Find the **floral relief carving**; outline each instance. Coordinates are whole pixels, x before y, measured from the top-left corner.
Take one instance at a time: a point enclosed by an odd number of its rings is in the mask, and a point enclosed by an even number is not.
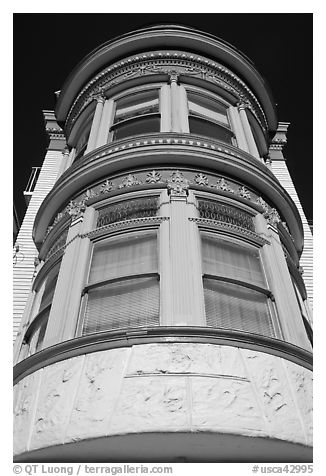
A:
[[[136,176],[132,174],[129,174],[128,176],[123,179],[121,184],[119,185],[119,189],[127,187],[132,187],[132,186],[141,184],[142,182],[138,180]]]
[[[111,181],[107,179],[102,185],[100,189],[100,193],[106,193],[112,190],[113,186],[112,182]]]
[[[230,186],[228,183],[224,178],[221,178],[217,180],[216,188],[223,191],[227,191],[229,192],[234,193],[234,191]]]
[[[272,208],[268,213],[264,214],[265,218],[267,219],[267,223],[275,227],[276,227],[279,222],[281,221],[280,216],[276,209],[274,208]]]
[[[251,199],[251,197],[250,193],[246,187],[244,186],[243,186],[239,188],[238,192],[239,196],[240,196],[249,200]]]
[[[188,195],[189,184],[189,180],[183,177],[183,174],[179,171],[178,170],[175,172],[173,172],[167,182],[168,193],[178,196],[184,196]]]
[[[66,209],[66,210],[70,216],[74,219],[79,217],[82,216],[86,209],[86,206],[84,202],[80,202],[78,203],[74,201],[70,201]]]
[[[198,185],[207,186],[209,182],[207,176],[202,173],[199,173],[195,175],[194,180]]]
[[[161,181],[161,174],[154,170],[150,172],[149,172],[146,177],[146,182],[149,183],[156,183],[160,181]]]

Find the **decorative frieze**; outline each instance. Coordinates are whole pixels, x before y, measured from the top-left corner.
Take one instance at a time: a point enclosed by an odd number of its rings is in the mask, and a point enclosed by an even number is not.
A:
[[[121,202],[117,204],[110,205],[100,210],[99,209],[99,213],[96,226],[99,227],[110,224],[116,222],[138,218],[153,216],[157,215],[158,205],[158,201],[156,197],[151,197],[149,198],[144,198],[133,200],[129,200]]]
[[[98,201],[108,193],[118,191],[122,189],[129,189],[141,185],[145,187],[151,185],[158,185],[162,184],[162,188],[167,187],[170,194],[178,196],[186,196],[191,186],[202,187],[205,191],[215,190],[226,195],[231,194],[251,203],[259,205],[263,210],[263,214],[269,224],[276,226],[280,219],[278,212],[267,204],[263,198],[259,196],[252,190],[230,179],[200,172],[184,170],[184,171],[165,169],[160,170],[142,171],[114,178],[106,178],[102,183],[94,185],[73,199],[63,211],[56,216],[52,225],[48,227],[46,236],[61,219],[69,215],[74,219],[82,215],[88,204]],[[283,222],[284,227],[288,230],[287,223]]]
[[[254,231],[254,224],[251,216],[247,213],[234,207],[226,205],[220,203],[207,200],[198,200],[198,207],[200,218],[204,218],[221,222],[229,223],[249,230]]]
[[[228,69],[221,65],[202,56],[195,56],[185,52],[175,51],[157,51],[140,55],[135,55],[108,67],[98,74],[85,86],[76,99],[67,118],[66,125],[68,134],[81,111],[93,100],[94,96],[101,94],[114,86],[127,79],[156,74],[165,74],[169,77],[171,82],[177,82],[180,76],[189,76],[199,78],[215,84],[233,94],[240,102],[245,104],[250,109],[265,130],[267,123],[266,118],[258,100],[253,93],[243,81]]]

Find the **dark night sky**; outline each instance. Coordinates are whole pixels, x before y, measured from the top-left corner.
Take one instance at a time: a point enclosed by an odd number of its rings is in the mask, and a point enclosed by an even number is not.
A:
[[[188,13],[174,14],[161,13],[121,14],[114,13],[92,14],[14,14],[14,199],[19,216],[23,218],[25,206],[22,193],[27,183],[31,167],[41,165],[47,145],[42,113],[42,109],[55,109],[55,91],[60,90],[66,78],[76,64],[88,53],[113,37],[150,24],[169,22],[178,23],[210,33],[230,43],[249,57],[269,84],[277,104],[278,120],[291,123],[288,134],[288,144],[285,149],[285,156],[307,218],[312,220],[312,30],[312,14],[287,14],[283,13],[251,14]]]

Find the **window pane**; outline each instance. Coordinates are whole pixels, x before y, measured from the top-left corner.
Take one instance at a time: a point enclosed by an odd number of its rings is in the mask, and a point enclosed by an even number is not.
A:
[[[201,135],[225,142],[231,144],[232,144],[232,139],[233,135],[232,132],[222,127],[217,124],[198,117],[189,116],[189,127],[190,133]]]
[[[275,337],[270,314],[267,302],[268,299],[266,295],[238,285],[208,279],[204,279],[204,293],[206,317],[208,326],[216,328],[225,328],[260,334],[271,337]]]
[[[113,134],[113,140],[117,140],[136,135],[145,134],[143,133],[160,132],[160,118],[157,116],[151,116],[141,116],[136,120],[132,120],[129,122],[123,122],[114,127]]]
[[[188,99],[189,111],[193,114],[208,118],[212,120],[220,122],[223,124],[228,125],[229,123],[227,115],[227,108],[222,104],[216,100],[210,97],[188,91],[187,95]]]
[[[28,339],[28,355],[31,355],[41,350],[42,350],[45,333],[47,327],[48,319],[50,312],[50,308],[48,308],[42,315],[39,322],[35,327],[30,335]]]
[[[117,282],[94,289],[88,290],[88,296],[83,327],[83,335],[114,329],[129,327],[152,326],[159,325],[159,283],[157,278],[140,278],[125,281]]]
[[[48,276],[43,294],[40,306],[39,311],[40,312],[52,302],[53,297],[58,277],[58,273],[59,269],[56,269],[55,273],[52,273]]]
[[[250,247],[246,247],[233,243],[206,236],[202,236],[202,245],[203,265],[204,273],[214,275],[232,278],[259,286],[264,287],[266,286],[263,272],[260,261],[259,251]]]
[[[159,94],[158,89],[151,89],[153,90],[139,92],[137,93],[131,94],[120,99],[116,103],[116,110],[114,123],[120,122],[122,120],[128,119],[136,116],[140,114],[150,113],[159,111]]]
[[[94,249],[91,271],[90,272],[89,283],[93,283],[110,279],[136,274],[157,272],[157,248],[156,235],[143,235],[117,241],[108,241],[97,244]]]

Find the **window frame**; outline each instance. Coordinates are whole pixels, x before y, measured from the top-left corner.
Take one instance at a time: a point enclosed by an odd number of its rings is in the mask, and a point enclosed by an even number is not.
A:
[[[189,127],[189,133],[191,134],[189,117],[192,117],[209,123],[215,125],[231,134],[231,141],[230,145],[238,147],[236,139],[235,133],[232,128],[232,124],[229,111],[231,104],[224,99],[220,96],[210,91],[202,89],[202,88],[187,84],[184,85],[186,91],[187,99],[188,116],[187,116]],[[225,108],[226,116],[228,125],[215,119],[208,115],[199,114],[195,114],[191,112],[189,104],[192,102],[189,98],[188,92],[201,96],[205,99],[210,99],[214,102],[218,103]],[[208,135],[202,136],[215,140],[219,140],[214,137]],[[220,141],[228,144],[228,142]],[[209,108],[206,109],[209,111]]]
[[[279,320],[274,296],[271,290],[270,291],[268,280],[260,250],[261,247],[257,244],[249,243],[240,238],[237,238],[221,234],[215,231],[208,231],[206,228],[201,230],[199,226],[201,249],[202,277],[203,289],[203,293],[205,289],[204,282],[205,279],[228,283],[243,287],[265,295],[267,299],[266,302],[274,335],[268,337],[284,340],[284,338]],[[237,279],[221,275],[214,275],[204,272],[204,266],[202,240],[203,235],[218,241],[222,241],[233,244],[240,247],[255,250],[258,254],[263,279],[266,285],[266,287],[259,286],[255,284],[239,279]],[[207,320],[205,298],[205,292],[204,295],[204,303],[206,324],[207,326]],[[238,331],[240,330],[231,328],[231,330]]]
[[[147,117],[159,118],[159,133],[161,130],[162,119],[161,106],[161,89],[164,84],[162,81],[157,83],[153,83],[145,84],[122,91],[115,95],[110,98],[114,103],[112,118],[112,122],[109,128],[109,132],[108,136],[107,143],[113,143],[117,140],[122,140],[128,137],[134,137],[134,135],[127,136],[121,139],[115,139],[114,134],[115,132],[121,124],[129,124],[138,120],[142,118]],[[138,93],[147,92],[145,91],[157,90],[158,94],[158,112],[150,113],[138,114],[121,121],[115,122],[117,104],[119,100],[124,98],[128,96],[136,95]],[[141,109],[141,106],[138,108]]]
[[[88,299],[88,291],[94,289],[99,289],[104,286],[130,280],[154,277],[157,278],[158,283],[160,283],[160,271],[159,248],[160,244],[159,239],[159,226],[151,227],[143,226],[133,230],[123,230],[100,236],[92,240],[92,246],[89,254],[88,265],[85,277],[85,283],[81,295],[80,308],[76,328],[75,337],[82,337],[91,334],[83,334],[83,329]],[[148,235],[155,236],[156,244],[157,272],[139,273],[126,275],[90,283],[90,274],[93,261],[94,251],[97,244],[111,241],[113,244],[128,239],[132,240],[134,238],[138,236],[142,237]],[[161,291],[159,286],[159,292],[158,307],[159,311],[158,320],[158,325],[160,325],[161,301]],[[97,332],[108,332],[106,330]],[[119,328],[109,330],[118,330]]]
[[[19,360],[24,359],[42,350],[50,313],[56,288],[61,266],[62,257],[59,257],[47,271],[46,275],[44,275],[41,268],[39,275],[42,279],[36,279],[34,286],[34,296],[29,319],[29,323],[23,338]],[[30,352],[30,344],[35,333],[42,325],[45,319],[45,327],[42,341],[40,349],[36,350],[37,344],[34,352]],[[41,308],[42,302],[46,288],[47,282],[55,278],[55,284],[51,301]]]

